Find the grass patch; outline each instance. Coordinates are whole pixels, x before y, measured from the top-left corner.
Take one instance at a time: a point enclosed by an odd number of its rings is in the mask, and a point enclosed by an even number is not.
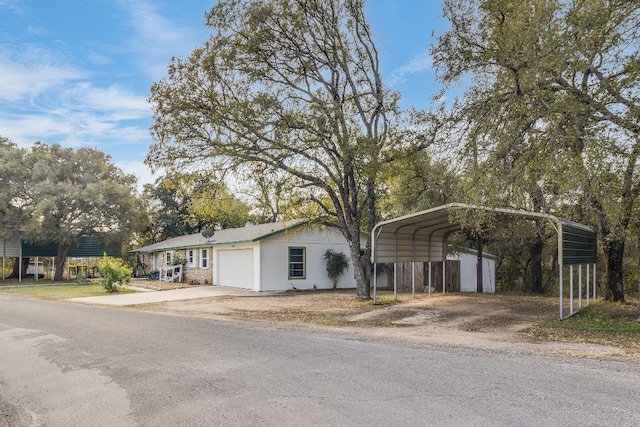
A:
[[[543,320],[528,330],[527,334],[536,339],[566,342],[588,343],[619,346],[626,348],[640,349],[640,324],[636,321],[638,317],[638,306],[634,303],[617,303],[605,301],[600,301],[584,308],[572,317],[564,320]]]
[[[82,297],[106,295],[108,294],[102,286],[96,283],[79,284],[73,283],[67,283],[55,285],[48,284],[46,285],[33,285],[25,284],[19,287],[0,287],[0,294],[48,300],[62,300],[71,298]],[[118,291],[123,293],[136,292],[132,290],[121,288]]]
[[[596,332],[614,334],[640,334],[640,323],[636,322],[637,316],[637,305],[628,303],[616,303],[603,301],[588,306],[584,308],[572,317],[562,321],[556,320],[546,320],[541,322],[540,325],[546,327],[571,329],[579,331]]]

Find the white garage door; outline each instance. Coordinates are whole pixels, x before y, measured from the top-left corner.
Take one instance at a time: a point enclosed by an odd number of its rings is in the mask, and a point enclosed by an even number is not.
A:
[[[219,271],[219,285],[226,286],[253,289],[253,249],[242,249],[240,250],[223,250],[219,251],[218,267]]]

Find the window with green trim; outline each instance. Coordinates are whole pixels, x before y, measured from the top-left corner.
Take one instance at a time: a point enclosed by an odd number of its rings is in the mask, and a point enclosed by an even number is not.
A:
[[[289,279],[304,279],[306,276],[305,262],[306,260],[306,248],[302,247],[289,247]]]

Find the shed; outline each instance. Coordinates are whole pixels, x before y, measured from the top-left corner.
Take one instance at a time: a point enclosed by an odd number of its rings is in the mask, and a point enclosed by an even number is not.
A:
[[[140,255],[147,272],[156,271],[163,273],[168,269],[184,268],[182,282],[197,284],[209,284],[236,287],[259,291],[276,291],[332,288],[332,283],[326,272],[324,254],[329,249],[346,254],[350,260],[348,242],[337,229],[311,223],[307,218],[288,221],[269,223],[215,231],[213,235],[202,233],[180,236],[133,250]],[[338,288],[356,288],[356,283],[351,262],[349,268],[340,278]]]

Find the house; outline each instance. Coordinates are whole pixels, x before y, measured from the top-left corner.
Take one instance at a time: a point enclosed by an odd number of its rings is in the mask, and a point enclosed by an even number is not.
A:
[[[259,291],[281,291],[293,289],[327,289],[333,286],[326,272],[324,254],[329,249],[346,254],[350,260],[349,248],[346,240],[337,229],[310,223],[307,219],[245,226],[241,228],[218,230],[176,237],[134,250],[140,257],[147,271],[159,271],[161,280],[178,281],[194,284],[209,284],[236,287]],[[356,284],[351,261],[349,267],[338,281],[338,288],[355,288]]]

